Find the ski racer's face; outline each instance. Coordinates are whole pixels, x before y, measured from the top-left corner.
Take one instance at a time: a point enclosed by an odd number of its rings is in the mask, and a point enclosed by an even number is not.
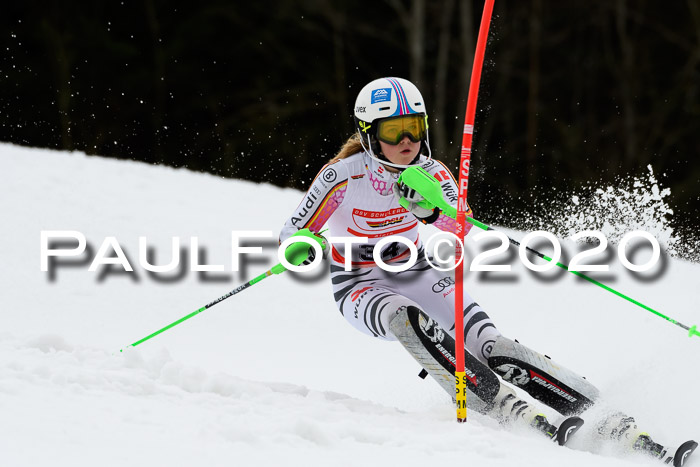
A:
[[[404,136],[398,144],[394,145],[379,141],[379,144],[382,152],[389,162],[396,164],[406,165],[411,163],[419,153],[421,146],[421,142],[413,142],[408,136]],[[399,170],[390,166],[386,166],[387,170],[394,172]]]

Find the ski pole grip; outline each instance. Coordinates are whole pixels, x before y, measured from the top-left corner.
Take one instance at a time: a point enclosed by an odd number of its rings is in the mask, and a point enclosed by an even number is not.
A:
[[[693,337],[694,335],[699,336],[700,336],[700,332],[697,331],[697,325],[693,325],[689,330],[689,337]]]
[[[284,255],[286,260],[291,264],[297,266],[304,262],[309,256],[309,251],[310,245],[306,242],[296,242],[289,245],[285,250]],[[323,238],[306,228],[299,230],[291,236],[294,237],[304,237],[313,240],[321,246],[322,250],[327,248]],[[279,274],[287,270],[280,262],[271,269],[273,274]]]

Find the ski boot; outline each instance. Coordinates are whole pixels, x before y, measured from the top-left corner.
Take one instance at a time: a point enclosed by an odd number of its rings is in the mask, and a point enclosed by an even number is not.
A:
[[[635,451],[642,452],[675,467],[682,467],[697,447],[698,443],[692,440],[687,441],[675,450],[670,449],[664,445],[654,442],[648,433],[642,432],[638,427],[634,418],[627,416],[623,413],[617,412],[610,415],[600,422],[598,426],[598,433],[604,438],[612,440],[617,442],[626,449],[630,448]]]
[[[557,427],[549,423],[545,416],[542,414],[538,414],[532,422],[532,426],[543,433],[561,446],[564,446],[568,441],[571,436],[583,426],[584,422],[580,417],[571,417],[567,418]]]
[[[498,404],[497,407],[501,420],[506,421],[526,420],[530,419],[530,426],[543,434],[563,447],[572,435],[585,423],[580,417],[571,417],[567,418],[558,426],[551,424],[543,414],[536,414],[533,407],[523,400],[518,398],[509,389]]]
[[[633,445],[634,450],[643,452],[662,461],[666,464],[671,464],[675,467],[682,467],[693,452],[697,447],[698,443],[692,440],[685,442],[672,454],[668,448],[652,440],[648,433],[641,433]]]

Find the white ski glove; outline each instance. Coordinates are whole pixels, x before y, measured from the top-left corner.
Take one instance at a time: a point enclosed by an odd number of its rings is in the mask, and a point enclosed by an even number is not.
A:
[[[415,190],[404,184],[395,183],[392,188],[393,193],[400,205],[410,212],[423,223],[428,224],[433,223],[440,216],[440,209],[427,200]]]

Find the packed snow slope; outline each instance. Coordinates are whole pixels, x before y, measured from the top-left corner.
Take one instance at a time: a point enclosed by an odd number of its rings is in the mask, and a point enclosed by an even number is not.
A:
[[[559,448],[536,434],[505,428],[489,418],[470,412],[469,424],[456,424],[450,398],[432,381],[417,378],[420,369],[398,343],[382,342],[352,330],[335,308],[326,272],[275,275],[133,349],[119,350],[211,301],[274,265],[278,228],[301,200],[301,192],[157,166],[0,144],[0,466],[99,466],[148,465],[262,466],[393,465],[571,466],[656,465],[654,460],[617,452],[594,437],[595,417],[609,408],[629,412],[659,442],[673,444],[700,436],[698,403],[700,338],[689,339],[680,328],[565,272],[537,275],[524,269],[516,254],[495,259],[513,265],[510,273],[467,274],[466,288],[490,314],[503,333],[546,354],[593,381],[603,392],[601,407],[586,415],[588,423],[568,448]],[[595,275],[616,289],[689,325],[700,323],[700,266],[667,257],[652,277],[636,278],[612,255],[607,258],[612,272]],[[41,272],[40,243],[42,231],[79,231],[87,238],[87,252],[75,258],[60,258],[51,272]],[[250,242],[247,246],[263,245],[263,252],[241,262],[242,271],[231,272],[231,230],[273,231],[271,239]],[[173,237],[180,238],[181,266],[172,273],[148,273],[139,261],[139,240],[145,235],[154,265],[170,262]],[[120,265],[89,267],[107,237],[114,237],[134,270],[126,273]],[[191,237],[198,238],[199,264],[222,265],[224,272],[193,272]],[[552,419],[558,418],[551,410],[542,409]],[[525,232],[507,232],[520,239]],[[634,261],[645,262],[644,251]],[[577,246],[564,244],[573,253]]]

